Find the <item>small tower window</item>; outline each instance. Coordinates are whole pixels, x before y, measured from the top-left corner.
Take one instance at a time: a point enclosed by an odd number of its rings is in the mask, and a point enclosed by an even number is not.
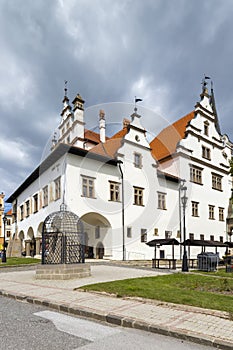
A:
[[[204,134],[207,136],[209,136],[209,124],[206,120],[206,122],[204,122]]]

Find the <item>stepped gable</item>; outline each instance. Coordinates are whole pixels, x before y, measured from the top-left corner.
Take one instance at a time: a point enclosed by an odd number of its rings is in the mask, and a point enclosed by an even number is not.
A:
[[[175,153],[178,142],[184,138],[185,136],[186,128],[189,122],[193,119],[195,115],[194,111],[192,111],[192,112],[188,114],[164,129],[158,134],[158,136],[153,139],[150,144],[152,154],[155,158],[158,161],[170,156],[174,153]]]
[[[97,145],[88,151],[110,158],[115,158],[116,154],[118,150],[121,146],[123,137],[127,134],[129,128],[125,127],[123,129],[118,132],[110,138],[104,143],[101,142]]]

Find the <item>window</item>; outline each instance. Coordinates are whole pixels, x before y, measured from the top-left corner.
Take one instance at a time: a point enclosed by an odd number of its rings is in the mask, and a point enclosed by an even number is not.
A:
[[[214,235],[210,235],[210,240],[213,241],[214,241]]]
[[[10,226],[11,224],[11,220],[9,219],[7,219],[7,225]]]
[[[209,205],[209,219],[214,220],[215,219],[214,214],[214,206],[213,205]]]
[[[158,233],[158,228],[154,228],[154,235],[156,236],[160,235]]]
[[[158,192],[158,209],[166,210],[166,194],[164,193]]]
[[[134,166],[138,168],[141,168],[142,166],[142,155],[138,153],[134,153]]]
[[[172,237],[172,231],[165,231],[165,239],[168,239]]]
[[[190,240],[194,240],[194,233],[189,233],[189,238]]]
[[[212,174],[212,188],[220,191],[222,190],[222,177],[216,174]]]
[[[223,243],[223,236],[220,236],[219,239],[219,241]]]
[[[24,207],[22,204],[20,207],[20,219],[23,220],[24,216]]]
[[[11,231],[8,231],[7,229],[6,234],[7,238],[10,238],[11,236]]]
[[[141,229],[141,242],[147,242],[147,229]]]
[[[191,166],[190,167],[190,181],[195,183],[202,184],[202,169],[197,167]]]
[[[94,188],[94,178],[88,177],[83,177],[82,180],[82,195],[85,197],[94,198],[95,193]]]
[[[209,136],[209,122],[207,121],[205,122],[204,123],[204,134],[207,136]]]
[[[95,239],[99,239],[100,237],[100,226],[96,226],[95,229]]]
[[[127,227],[127,237],[130,238],[132,237],[132,227]]]
[[[224,221],[224,208],[219,207],[219,221]]]
[[[198,202],[192,202],[192,216],[197,217],[199,216],[198,212],[198,208],[199,204]]]
[[[143,188],[135,187],[134,188],[134,204],[137,205],[143,206]]]
[[[43,205],[44,207],[48,205],[48,186],[45,186],[43,189]]]
[[[211,159],[211,156],[210,149],[204,146],[202,146],[202,157],[209,160]]]
[[[35,194],[33,197],[34,211],[35,214],[38,210],[38,194]]]
[[[26,201],[26,216],[27,218],[30,214],[30,201],[28,201],[30,200]]]
[[[204,240],[204,234],[200,234],[200,240]]]
[[[177,235],[176,236],[177,238],[181,238],[180,230],[177,230]]]
[[[119,202],[120,200],[120,184],[118,184],[120,183],[110,182],[110,199],[111,201],[115,201]]]
[[[61,199],[61,179],[60,177],[58,178],[54,181],[55,185],[55,200],[59,199],[60,197]]]

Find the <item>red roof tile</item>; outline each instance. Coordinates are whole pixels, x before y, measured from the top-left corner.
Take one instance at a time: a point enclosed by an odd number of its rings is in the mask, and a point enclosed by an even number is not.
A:
[[[183,117],[171,125],[170,125],[161,131],[158,136],[153,139],[150,144],[152,154],[155,158],[156,160],[160,160],[174,153],[176,150],[177,145],[179,141],[185,137],[185,134],[186,128],[189,122],[193,119],[195,115],[194,111],[192,111],[192,112]]]

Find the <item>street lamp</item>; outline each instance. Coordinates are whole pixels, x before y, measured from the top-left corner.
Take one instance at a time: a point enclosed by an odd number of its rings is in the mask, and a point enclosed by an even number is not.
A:
[[[4,229],[4,235],[3,246],[2,259],[2,263],[6,263],[7,262],[6,255],[6,242],[5,237],[6,225],[7,219],[5,215],[4,215],[3,219]]]
[[[186,231],[185,216],[185,212],[187,204],[188,197],[186,195],[187,187],[185,186],[180,189],[183,191],[184,191],[184,193],[182,197],[181,196],[181,200],[183,207],[183,234],[184,244],[183,242],[184,248],[183,253],[182,266],[182,270],[183,272],[187,272],[189,271],[188,264],[187,256],[186,245]]]

